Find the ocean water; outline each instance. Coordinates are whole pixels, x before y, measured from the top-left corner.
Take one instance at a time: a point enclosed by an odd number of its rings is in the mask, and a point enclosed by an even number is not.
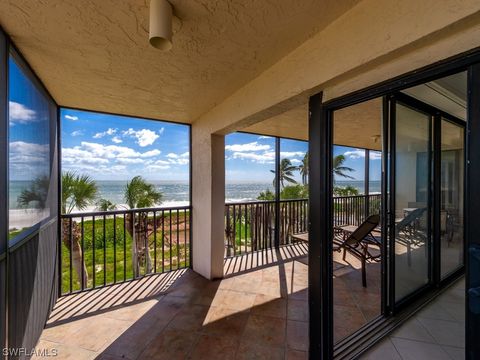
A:
[[[348,186],[352,186],[358,190],[360,194],[366,193],[365,192],[365,183],[364,181],[356,180],[344,180],[340,181],[335,181],[335,186],[345,187]],[[373,180],[369,182],[369,193],[373,194],[374,193],[381,193],[381,181],[379,180]]]
[[[226,183],[226,202],[238,202],[255,200],[261,192],[267,189],[273,190],[273,186],[271,182],[253,182],[251,183],[243,182],[237,183]],[[151,181],[159,191],[163,192],[163,202],[162,206],[177,206],[188,205],[189,201],[189,186],[188,182]],[[98,197],[107,199],[116,204],[125,204],[124,191],[127,181],[97,181],[99,192]],[[10,209],[19,209],[17,199],[23,189],[28,188],[30,182],[24,181],[12,181],[10,184],[10,196],[9,201],[10,205]],[[360,193],[364,192],[364,181],[350,180],[352,181],[337,181],[335,186],[352,186],[358,189]],[[380,181],[370,181],[370,193],[379,193],[381,190]]]

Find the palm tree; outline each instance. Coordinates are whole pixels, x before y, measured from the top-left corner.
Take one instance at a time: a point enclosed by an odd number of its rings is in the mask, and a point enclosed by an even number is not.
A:
[[[102,198],[98,200],[96,204],[98,210],[103,211],[111,211],[116,209],[117,205],[107,199]]]
[[[296,166],[292,165],[291,161],[287,158],[283,158],[280,163],[279,180],[282,187],[283,189],[284,185],[285,180],[286,181],[293,184],[296,184],[297,182],[293,177],[293,172],[297,170],[298,169]],[[276,176],[273,181],[274,186],[276,182]],[[271,172],[275,174],[275,170],[270,170]]]
[[[98,190],[97,184],[92,178],[87,175],[80,175],[69,171],[62,174],[62,197],[61,208],[62,214],[69,214],[75,209],[80,210],[84,210],[90,205],[94,203]],[[88,277],[88,273],[84,262],[82,264],[82,249],[80,245],[81,231],[79,225],[73,220],[70,224],[70,219],[62,219],[62,239],[64,244],[72,254],[72,265],[75,269],[78,275],[78,279],[82,279],[82,267],[83,269],[83,284],[87,285]]]
[[[31,185],[30,188],[23,189],[21,193],[17,199],[18,204],[22,207],[32,206],[38,209],[45,209],[50,184],[50,180],[48,176],[44,175],[36,178]]]
[[[145,179],[140,176],[135,176],[131,181],[127,183],[124,194],[124,198],[127,204],[131,209],[138,208],[144,208],[151,207],[162,202],[163,194],[155,189],[155,185],[147,183]]]
[[[302,160],[302,163],[298,166],[298,170],[299,170],[302,178],[302,182],[304,186],[305,185],[308,183],[309,167],[309,156],[308,152],[306,152]]]
[[[155,227],[152,223],[152,220],[148,218],[148,212],[139,212],[137,217],[133,212],[126,215],[126,227],[132,238],[132,247],[134,266],[134,276],[138,276],[140,268],[140,263],[144,264],[147,273],[151,273],[151,259],[148,247],[148,240]],[[147,208],[152,207],[156,205],[161,204],[163,196],[161,192],[157,191],[154,185],[149,183],[140,176],[135,176],[126,186],[124,192],[124,198],[127,205],[130,209]],[[160,217],[157,221],[164,221]]]
[[[346,178],[354,178],[346,174],[346,172],[351,172],[356,171],[350,167],[342,166],[346,160],[345,155],[341,154],[334,157],[333,162],[333,173],[338,176]],[[302,161],[302,164],[298,166],[298,170],[299,170],[302,176],[302,181],[304,185],[308,182],[309,168],[309,154],[307,151]]]
[[[355,171],[355,170],[349,167],[343,166],[343,165],[346,160],[345,156],[342,154],[335,156],[333,160],[333,174],[341,177],[353,179],[353,177],[346,174],[346,172],[351,172]]]

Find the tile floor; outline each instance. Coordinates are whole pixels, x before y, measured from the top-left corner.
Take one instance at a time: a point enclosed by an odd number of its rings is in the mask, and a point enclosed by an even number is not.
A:
[[[297,246],[225,261],[226,278],[218,281],[207,281],[189,269],[145,278],[96,290],[63,297],[58,302],[37,347],[41,349],[57,349],[59,359],[175,359],[179,358],[206,359],[306,359],[308,346],[307,267],[306,246]],[[464,359],[464,281],[459,281],[363,357],[367,360],[382,359],[422,360],[427,359]],[[344,263],[339,255],[334,254],[335,317],[334,330],[337,340],[355,331],[379,312],[379,264],[369,264],[367,271],[368,288],[362,288],[358,263],[348,257]]]
[[[410,319],[390,336],[381,342],[360,359],[367,360],[382,360],[386,359],[399,360],[456,360],[465,359],[465,312],[464,279],[461,279]]]
[[[58,349],[57,359],[183,359],[306,359],[308,347],[308,313],[307,298],[308,270],[306,258],[307,246],[300,244],[291,247],[239,259],[233,259],[225,263],[226,278],[218,281],[208,281],[190,270],[186,270],[149,277],[105,288],[63,297],[58,302],[44,331],[37,347],[41,349]],[[350,333],[363,324],[373,315],[377,288],[378,266],[367,270],[369,284],[367,289],[362,288],[358,266],[347,257],[347,262],[335,264],[336,316],[335,331],[338,339]]]

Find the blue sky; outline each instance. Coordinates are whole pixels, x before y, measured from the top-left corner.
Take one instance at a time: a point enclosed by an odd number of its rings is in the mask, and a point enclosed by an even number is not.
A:
[[[271,137],[244,133],[235,133],[225,136],[225,142],[226,174],[226,183],[245,182],[256,182],[269,183],[273,182],[274,174],[269,171],[274,169],[275,159],[275,139]],[[292,162],[292,164],[298,166],[301,162],[308,148],[308,143],[301,141],[282,139],[280,145],[281,157],[289,158]],[[297,171],[294,176],[298,182],[301,182],[301,176]]]
[[[274,169],[275,147],[275,140],[271,137],[242,133],[234,133],[226,136],[225,140],[226,148],[225,152],[226,158],[226,181],[231,183],[240,181],[243,182],[262,182],[267,183],[272,182],[274,176],[269,170]],[[346,159],[344,166],[354,169],[354,171],[348,174],[356,180],[363,180],[365,172],[365,151],[362,149],[340,146],[334,146],[334,157],[342,153]],[[280,148],[281,154],[281,158],[289,158],[293,165],[299,165],[308,148],[307,142],[287,139],[281,139]],[[379,152],[371,152],[370,157],[370,176],[371,180],[380,180],[381,174],[381,160]],[[295,172],[295,179],[301,183],[301,177],[299,172]],[[336,180],[349,180],[342,178],[336,178]]]
[[[10,179],[15,180],[30,180],[40,176],[44,176],[49,174],[50,165],[49,154],[49,112],[48,103],[44,97],[38,91],[24,74],[22,70],[10,56],[9,63],[9,150],[9,161]]]
[[[125,180],[139,174],[150,180],[187,181],[189,168],[189,128],[183,125],[67,109],[62,109],[62,159],[63,169],[87,173],[99,180]],[[225,136],[226,183],[247,182],[272,183],[274,175],[269,171],[274,169],[275,149],[275,139],[271,137],[242,133],[235,133]],[[347,160],[344,165],[355,169],[350,175],[359,180],[363,180],[365,151],[359,149],[335,146],[334,155],[344,154]],[[308,148],[307,142],[287,139],[281,139],[281,158],[289,158],[294,166],[300,164]],[[380,179],[380,158],[372,155],[371,168],[372,181]],[[294,176],[297,181],[301,183],[301,174],[297,171]]]
[[[364,180],[365,172],[365,150],[363,149],[354,148],[342,146],[335,146],[333,152],[335,156],[342,154],[344,155],[346,159],[344,165],[355,170],[352,172],[347,172],[347,174],[351,176],[356,180]],[[370,151],[370,181],[377,181],[381,180],[381,152],[377,151]],[[335,181],[350,180],[343,178],[339,177],[335,177]]]
[[[87,173],[97,180],[127,180],[139,174],[150,180],[189,181],[189,127],[185,125],[89,112],[69,109],[61,109],[62,127],[62,162],[63,170],[71,170],[83,173]]]

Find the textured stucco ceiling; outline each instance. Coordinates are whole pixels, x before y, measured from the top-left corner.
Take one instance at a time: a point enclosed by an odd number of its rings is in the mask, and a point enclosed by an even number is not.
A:
[[[275,136],[291,138],[308,141],[308,103],[303,104],[285,112],[241,130],[248,132],[256,133],[273,136]]]
[[[334,143],[351,147],[364,148],[375,150],[381,150],[381,145],[382,99],[378,98],[339,110],[334,113]],[[308,104],[305,103],[283,113],[243,129],[244,131],[268,135],[293,138],[308,141]]]
[[[0,23],[9,34],[60,105],[185,122],[191,122],[322,29],[360,0],[237,0],[171,0],[175,11],[173,49],[167,53],[151,48],[148,43],[148,0],[121,1],[117,0],[5,0],[0,2]]]

